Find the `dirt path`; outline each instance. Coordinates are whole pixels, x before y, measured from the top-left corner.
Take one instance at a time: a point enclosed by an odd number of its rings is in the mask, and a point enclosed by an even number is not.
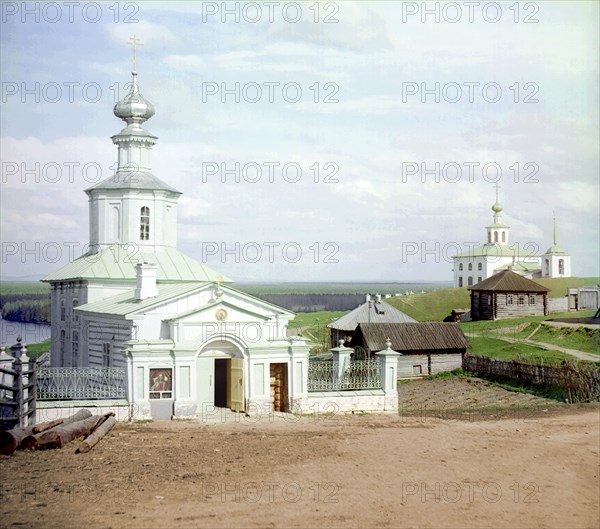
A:
[[[2,501],[0,515],[1,527],[87,528],[108,527],[138,528],[245,527],[403,527],[469,528],[494,527],[590,528],[599,526],[599,455],[600,435],[598,409],[580,411],[570,408],[566,414],[479,421],[442,420],[438,418],[379,415],[351,416],[316,416],[207,426],[197,422],[164,421],[147,424],[120,424],[89,454],[73,454],[75,446],[44,452],[18,452],[10,457],[2,456]]]
[[[595,354],[577,350],[565,348],[554,344],[550,344],[536,341],[524,338],[513,338],[499,334],[494,336],[495,339],[502,340],[511,343],[523,343],[549,350],[556,350],[582,360],[596,362],[600,361],[600,356]],[[482,337],[479,333],[465,333],[466,336],[478,337]]]

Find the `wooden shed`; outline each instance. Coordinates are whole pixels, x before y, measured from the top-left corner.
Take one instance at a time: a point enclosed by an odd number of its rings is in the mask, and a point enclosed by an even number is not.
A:
[[[549,289],[510,270],[504,270],[481,282],[469,288],[471,292],[471,316],[473,320],[491,320],[511,317],[537,315],[548,315],[548,302],[547,295]]]
[[[386,348],[386,340],[390,339],[392,349],[403,355],[398,358],[398,378],[409,378],[428,375],[451,370],[462,367],[462,358],[470,344],[457,323],[431,322],[413,323],[360,323],[355,335],[356,345],[365,348],[370,355]]]

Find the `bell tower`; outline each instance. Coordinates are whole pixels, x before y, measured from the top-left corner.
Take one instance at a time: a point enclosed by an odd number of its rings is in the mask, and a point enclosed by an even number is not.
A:
[[[181,193],[159,179],[152,173],[151,160],[152,147],[157,143],[158,138],[143,128],[143,124],[155,114],[154,106],[141,94],[137,77],[136,47],[141,44],[135,36],[130,39],[133,50],[133,66],[131,88],[123,99],[117,102],[113,110],[115,115],[127,124],[120,132],[111,138],[118,151],[117,168],[114,175],[85,190],[89,198],[90,252],[95,253],[114,244],[133,245],[147,251],[158,251],[165,247],[176,247],[177,203]]]
[[[487,226],[486,225],[487,237],[487,244],[509,245],[509,226],[502,223],[501,216],[501,212],[503,211],[503,207],[499,201],[498,192],[499,187],[496,183],[496,200],[491,208],[494,213],[493,219],[493,223]]]

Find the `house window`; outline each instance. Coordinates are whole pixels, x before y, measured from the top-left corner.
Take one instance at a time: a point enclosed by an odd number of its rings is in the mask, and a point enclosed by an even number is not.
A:
[[[536,300],[535,295],[529,295],[529,305],[535,305]]]
[[[559,259],[558,266],[558,271],[559,275],[564,275],[564,259]]]
[[[72,365],[76,368],[79,364],[79,335],[78,331],[73,331],[72,336]]]
[[[111,344],[109,343],[104,343],[103,345],[103,349],[102,366],[105,367],[110,367],[111,365]]]
[[[525,296],[523,295],[519,295],[518,298],[518,304],[520,305],[524,305],[525,303]]]
[[[511,294],[507,295],[507,305],[513,305],[514,301],[513,295],[509,295]]]
[[[73,310],[73,321],[75,322],[79,322],[79,315]],[[76,299],[74,299],[72,303],[73,308],[74,310],[78,305],[78,300]]]
[[[492,299],[492,295],[488,295],[487,298],[487,302],[488,306],[491,305]]]
[[[472,263],[469,263],[468,266],[468,270],[471,271],[472,271],[473,268]]]
[[[60,309],[60,317],[61,321],[65,321],[66,317],[66,311],[65,304],[64,300],[61,300]]]
[[[60,335],[60,365],[61,367],[65,367],[65,359],[66,337],[66,332],[63,330],[61,330]]]
[[[478,264],[478,271],[482,271],[482,264],[480,261]]]
[[[462,287],[463,285],[463,280],[462,276],[458,278],[458,287]]]
[[[463,263],[460,263],[459,266],[459,271],[463,271]]]
[[[150,222],[150,213],[148,207],[145,206],[141,208],[140,225],[140,240],[149,240]]]
[[[502,234],[502,243],[505,243],[506,241],[506,232],[503,231]]]
[[[470,276],[468,278],[468,286],[472,286],[473,284],[473,278],[474,277]]]
[[[482,281],[482,277],[480,275],[478,278],[478,282],[481,282]]]
[[[152,369],[149,369],[149,399],[172,399],[172,368],[166,368]]]
[[[416,375],[421,375],[422,373],[422,366],[420,365],[413,365],[413,374]]]

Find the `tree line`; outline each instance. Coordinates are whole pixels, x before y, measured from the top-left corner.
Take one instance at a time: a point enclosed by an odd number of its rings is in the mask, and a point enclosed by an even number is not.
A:
[[[16,322],[27,323],[50,323],[50,302],[48,294],[7,294],[0,296],[0,303],[1,315],[3,319]]]

